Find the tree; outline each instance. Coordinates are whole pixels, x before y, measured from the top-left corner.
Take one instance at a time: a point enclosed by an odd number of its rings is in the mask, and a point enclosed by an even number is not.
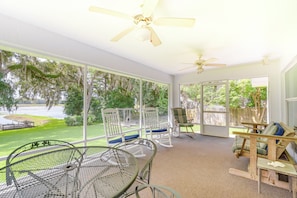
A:
[[[20,97],[31,100],[37,98],[42,98],[46,100],[46,105],[50,108],[54,105],[58,104],[61,98],[61,94],[64,90],[65,78],[60,70],[60,65],[56,62],[29,56],[15,53],[13,57],[7,65],[7,69],[9,70],[10,76],[14,81],[14,86],[19,92]]]
[[[67,92],[67,99],[65,100],[64,109],[64,113],[68,115],[74,116],[75,115],[80,115],[82,114],[83,106],[83,94],[81,90],[74,87],[71,87]]]
[[[200,102],[201,89],[201,85],[199,84],[190,84],[188,85],[182,85],[180,91],[182,107],[187,108],[191,108],[189,109],[195,108],[199,108]]]
[[[68,115],[82,115],[83,107],[83,101],[86,100],[86,108],[88,113],[99,116],[99,109],[103,107],[116,107],[120,108],[125,107],[134,107],[134,103],[140,99],[139,92],[139,79],[131,78],[103,72],[91,67],[86,71],[84,67],[77,66],[22,54],[4,51],[0,51],[1,55],[0,57],[1,64],[0,71],[8,75],[11,80],[11,90],[17,90],[17,94],[22,99],[32,100],[37,99],[44,99],[46,104],[49,109],[54,105],[59,104],[65,95],[65,113]],[[150,97],[146,99],[145,104],[154,105],[166,106],[166,111],[168,105],[167,100],[168,90],[157,83],[144,82],[149,89],[147,96]],[[87,76],[86,83],[87,97],[83,99],[84,81],[85,76]],[[6,83],[1,86],[5,87]]]
[[[121,87],[116,88],[107,92],[106,91],[106,96],[105,107],[108,108],[129,108],[134,107],[134,99],[132,94]]]
[[[162,116],[162,114],[166,114],[168,111],[168,87],[165,85],[147,81],[143,81],[142,84],[142,93],[143,105],[145,105],[147,107],[157,107],[159,108],[159,112]]]
[[[9,111],[11,111],[15,108],[17,108],[17,101],[15,98],[15,92],[13,86],[13,82],[8,80],[7,77],[9,71],[7,68],[7,63],[12,55],[13,55],[13,53],[1,50],[0,51],[0,108],[3,108]]]
[[[17,101],[14,97],[14,91],[9,82],[5,81],[5,79],[3,77],[3,73],[0,73],[0,108],[3,108],[9,111],[9,112],[13,110],[15,108],[17,108]]]

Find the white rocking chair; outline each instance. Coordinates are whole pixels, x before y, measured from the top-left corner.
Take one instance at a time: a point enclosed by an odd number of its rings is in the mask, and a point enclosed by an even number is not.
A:
[[[143,111],[143,116],[144,126],[146,134],[146,137],[154,141],[162,146],[167,147],[173,147],[171,140],[171,136],[168,122],[162,123],[160,123],[159,119],[159,115],[158,108],[148,107],[150,108],[145,108]]]
[[[119,143],[139,138],[141,129],[133,129],[125,131],[122,131],[121,123],[118,109],[113,108],[109,108],[107,109],[102,109],[102,115],[104,126],[105,133],[107,141],[108,146],[113,146]]]

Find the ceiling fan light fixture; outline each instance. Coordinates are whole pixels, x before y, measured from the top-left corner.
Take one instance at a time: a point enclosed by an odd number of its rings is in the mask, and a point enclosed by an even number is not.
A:
[[[141,41],[146,41],[150,40],[151,34],[151,33],[147,28],[143,27],[138,27],[140,28],[136,29],[135,34],[137,39]]]
[[[199,74],[203,72],[205,70],[201,67],[198,67],[197,70],[198,75]]]

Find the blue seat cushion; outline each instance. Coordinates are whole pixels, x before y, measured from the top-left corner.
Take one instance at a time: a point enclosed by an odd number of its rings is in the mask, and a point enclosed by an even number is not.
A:
[[[277,125],[277,130],[274,135],[281,136],[284,134],[284,130],[285,131],[279,123],[275,123],[276,127]]]
[[[139,137],[139,134],[132,134],[134,135],[129,135],[125,136],[125,141],[127,141],[135,139]],[[122,143],[122,138],[119,138],[111,140],[107,143],[111,144]]]
[[[283,136],[283,135],[285,131],[282,126],[278,123],[274,123],[274,125],[276,128],[276,130],[274,134],[271,135],[282,136]],[[280,140],[276,140],[276,145],[279,141]],[[266,146],[266,150],[268,151],[268,146]]]
[[[281,136],[283,135],[285,131],[279,123],[275,123],[276,127],[277,125],[277,130],[274,135]],[[280,140],[276,140],[276,143],[280,142],[278,141]]]
[[[165,132],[168,130],[165,128],[161,129],[153,129],[152,132],[157,132],[155,133],[160,132]],[[151,130],[146,130],[147,133],[151,132]]]

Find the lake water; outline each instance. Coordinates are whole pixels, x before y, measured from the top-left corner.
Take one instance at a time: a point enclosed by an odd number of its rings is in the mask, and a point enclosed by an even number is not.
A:
[[[39,116],[46,116],[55,118],[59,119],[63,119],[66,115],[63,113],[64,107],[65,106],[53,106],[49,111],[47,107],[43,106],[30,106],[26,107],[19,107],[17,110],[10,113],[8,111],[4,111],[0,110],[0,124],[9,124],[14,122],[10,120],[4,118],[5,115],[14,114],[25,114]]]

